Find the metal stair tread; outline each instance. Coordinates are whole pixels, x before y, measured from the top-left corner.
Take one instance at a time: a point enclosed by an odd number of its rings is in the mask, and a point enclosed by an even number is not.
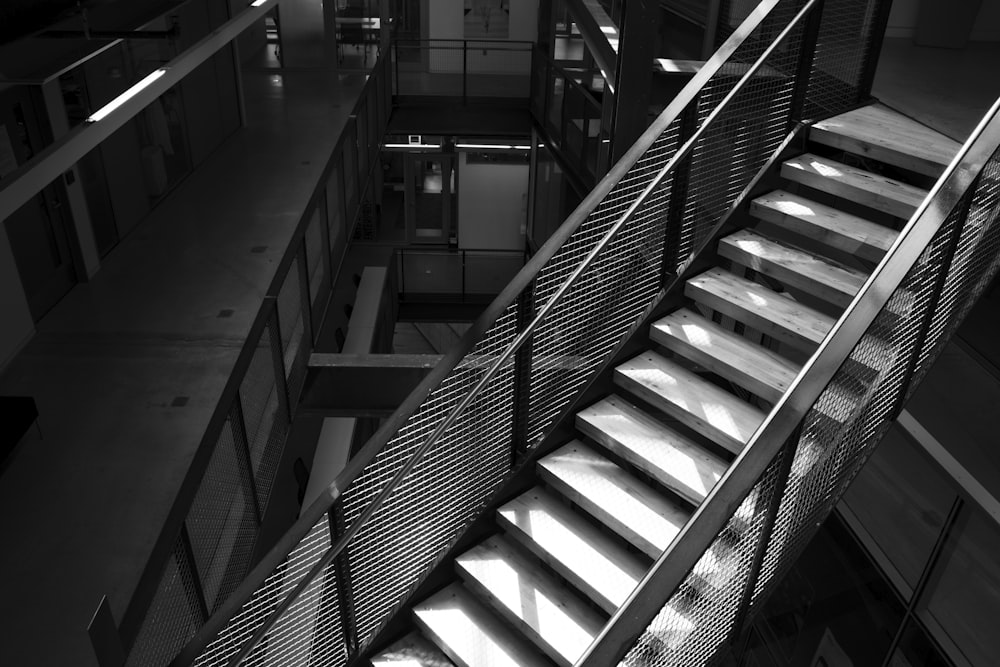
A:
[[[518,541],[589,597],[609,614],[617,610],[645,574],[648,567],[634,554],[630,552],[605,533],[540,487],[535,487],[503,505],[497,513],[499,523],[510,538]]]
[[[831,317],[752,281],[745,279],[719,268],[713,268],[688,280],[685,285],[685,295],[711,308],[745,323],[781,341],[806,349],[811,350],[823,340],[835,322]]]
[[[743,229],[726,236],[720,240],[718,250],[720,255],[781,282],[788,287],[799,289],[825,301],[846,308],[865,282],[867,275],[860,271],[836,263],[830,260],[785,243],[767,237],[749,229]]]
[[[799,366],[779,355],[737,334],[686,308],[681,308],[655,322],[650,328],[650,338],[655,342],[737,384],[768,401],[775,402],[782,396],[798,373]]]
[[[613,394],[576,413],[576,425],[578,430],[652,477],[665,487],[697,506],[702,502],[707,494],[728,468],[728,463],[719,456],[672,429],[619,396]]]
[[[454,663],[445,656],[442,651],[418,632],[411,632],[395,642],[370,660],[372,667],[454,667]]]
[[[927,196],[927,191],[900,181],[809,153],[784,161],[781,170],[782,177],[829,193],[907,220]]]
[[[899,234],[894,230],[800,195],[782,190],[776,190],[755,198],[751,204],[750,213],[760,219],[780,226],[785,229],[811,238],[826,245],[855,255],[870,262],[879,262]]]
[[[455,559],[455,567],[468,587],[486,597],[495,610],[509,620],[550,657],[558,663],[569,667],[579,658],[604,627],[605,619],[567,587],[556,580],[500,536],[493,536],[476,545]]]
[[[538,461],[538,470],[543,479],[564,496],[582,508],[651,558],[657,558],[687,521],[691,512],[654,490],[620,467],[576,439]]]
[[[959,150],[960,144],[935,130],[879,104],[871,104],[815,123],[809,129],[809,139],[815,142],[871,158],[930,176],[939,176]]]
[[[458,583],[453,583],[411,608],[418,626],[444,653],[460,667],[551,667],[549,662],[526,641],[510,630]]]
[[[615,384],[642,398],[735,454],[740,452],[752,434],[760,425],[766,414],[738,397],[655,352],[647,351],[617,366],[614,372]]]

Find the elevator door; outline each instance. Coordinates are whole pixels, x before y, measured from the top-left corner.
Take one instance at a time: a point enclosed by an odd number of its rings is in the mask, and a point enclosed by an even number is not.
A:
[[[4,223],[33,319],[37,321],[65,295],[76,282],[76,274],[71,254],[67,230],[71,223],[61,190],[61,182],[48,186],[7,218]],[[0,93],[0,149],[4,154],[4,165],[23,165],[43,146],[43,130],[37,114],[42,112],[40,95],[34,96],[28,87],[20,86]]]

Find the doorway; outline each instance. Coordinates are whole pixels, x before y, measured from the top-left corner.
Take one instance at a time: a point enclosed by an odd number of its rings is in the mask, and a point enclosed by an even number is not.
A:
[[[61,181],[57,179],[22,206],[5,220],[5,227],[33,319],[37,322],[46,313],[70,290],[77,280],[68,231],[72,224]],[[32,158],[45,144],[43,132],[47,132],[47,126],[38,117],[43,107],[40,91],[26,86],[19,86],[0,93],[0,160],[4,165],[20,166]]]
[[[408,243],[416,244],[435,244],[444,245],[457,243],[457,175],[455,153],[408,153],[406,157],[404,178],[405,182],[405,213]]]

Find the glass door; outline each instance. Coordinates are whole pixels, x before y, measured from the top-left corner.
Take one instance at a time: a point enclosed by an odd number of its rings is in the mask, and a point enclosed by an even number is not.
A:
[[[423,244],[446,244],[458,242],[454,231],[457,212],[457,196],[455,158],[454,154],[436,153],[414,153],[406,155],[405,172],[405,201],[407,236],[408,243]]]

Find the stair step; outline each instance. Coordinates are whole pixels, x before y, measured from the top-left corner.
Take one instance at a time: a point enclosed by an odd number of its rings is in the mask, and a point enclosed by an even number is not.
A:
[[[445,656],[439,649],[417,632],[413,632],[405,636],[371,659],[372,667],[454,667],[454,663]]]
[[[651,326],[650,336],[653,341],[735,383],[768,401],[775,402],[782,396],[798,372],[799,367],[783,357],[737,334],[686,308],[682,308],[659,320]]]
[[[750,213],[756,217],[798,234],[809,237],[823,244],[854,255],[871,262],[880,261],[897,237],[897,232],[888,228],[798,195],[781,190],[777,190],[756,198],[752,201]]]
[[[557,663],[568,667],[575,663],[600,632],[606,620],[565,586],[557,582],[534,562],[501,537],[492,536],[455,559],[456,568],[468,587],[487,599],[493,607]]]
[[[431,638],[451,660],[461,667],[480,667],[486,665],[493,667],[549,667],[550,663],[527,642],[507,627],[458,583],[453,583],[413,608],[414,619],[424,634]]]
[[[961,147],[959,143],[926,126],[878,104],[872,104],[814,124],[809,131],[809,139],[815,142],[867,157],[923,174],[936,177],[940,175]]]
[[[577,413],[576,422],[577,429],[696,506],[702,502],[707,494],[728,468],[728,463],[717,455],[665,425],[617,395],[612,395]]]
[[[643,483],[615,464],[575,439],[538,462],[538,470],[543,479],[560,493],[586,511],[651,558],[658,557],[690,517],[690,512]]]
[[[714,268],[686,281],[685,295],[712,309],[734,318],[778,340],[811,352],[824,338],[836,321],[831,317],[761,285],[718,268]]]
[[[646,573],[647,568],[640,558],[626,549],[605,533],[540,487],[536,487],[507,503],[498,510],[498,521],[510,538],[518,541],[589,597],[610,615],[618,609]]]
[[[741,399],[655,352],[647,351],[617,366],[614,373],[614,383],[640,397],[735,454],[740,452],[749,438],[766,416],[763,412]]]
[[[927,191],[891,178],[808,153],[785,161],[781,170],[782,177],[904,219],[909,219],[927,195]]]
[[[787,287],[801,290],[829,303],[846,308],[863,285],[867,277],[865,273],[839,264],[790,245],[774,240],[748,229],[743,229],[720,239],[718,252],[722,256],[777,280]]]

